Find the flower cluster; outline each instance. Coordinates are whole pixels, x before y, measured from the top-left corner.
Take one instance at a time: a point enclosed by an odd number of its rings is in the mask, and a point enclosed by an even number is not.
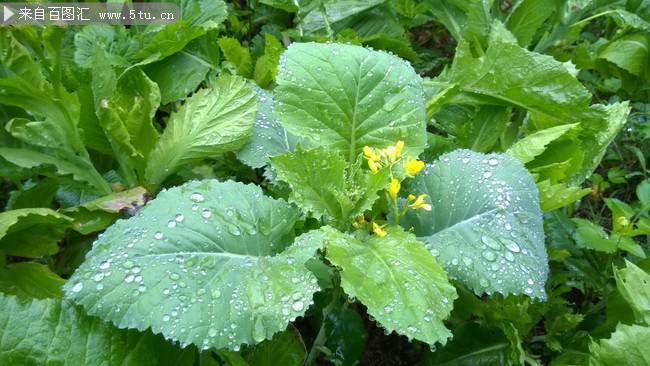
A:
[[[381,169],[386,168],[390,169],[390,182],[386,192],[387,198],[391,207],[395,224],[399,224],[399,219],[404,215],[409,208],[414,210],[421,209],[427,211],[432,211],[432,205],[426,202],[427,194],[421,194],[416,196],[410,193],[400,210],[397,198],[401,189],[401,178],[407,177],[412,179],[423,169],[425,165],[423,161],[407,157],[403,160],[402,155],[405,144],[400,140],[394,145],[381,149],[364,146],[363,150],[363,154],[368,164],[370,171],[374,174],[378,173]],[[372,230],[377,236],[382,237],[386,235],[385,226],[372,221]],[[352,224],[356,228],[360,228],[365,227],[365,218],[361,216]],[[400,167],[394,170],[396,166]]]

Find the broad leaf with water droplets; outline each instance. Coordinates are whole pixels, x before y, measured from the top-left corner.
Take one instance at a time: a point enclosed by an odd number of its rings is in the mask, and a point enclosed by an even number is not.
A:
[[[327,227],[322,229],[326,234],[327,258],[340,269],[342,286],[346,293],[362,302],[367,308],[368,314],[378,321],[386,329],[433,345],[437,342],[444,344],[451,334],[442,321],[448,317],[453,307],[453,302],[457,295],[455,289],[448,281],[446,273],[415,237],[398,227],[389,228],[386,237],[371,236],[366,242]]]
[[[270,157],[280,155],[292,151],[300,139],[287,132],[278,121],[273,110],[273,98],[272,94],[259,88],[254,88],[258,96],[258,108],[251,138],[241,149],[236,152],[237,158],[247,165],[254,168],[261,168],[268,164]],[[303,142],[301,144],[303,147],[307,145]]]
[[[258,186],[208,180],[190,182],[163,192],[128,220],[120,220],[106,231],[95,243],[85,260],[65,286],[66,296],[83,306],[87,312],[122,327],[144,329],[148,327],[170,339],[180,341],[183,346],[193,343],[202,348],[230,348],[238,351],[241,344],[257,343],[286,328],[288,322],[304,314],[318,288],[315,277],[303,264],[313,256],[322,243],[322,231],[313,231],[302,235],[294,241],[294,223],[300,212],[285,201],[265,197]]]
[[[405,153],[415,156],[423,151],[426,141],[424,99],[421,79],[408,63],[393,55],[352,45],[336,44],[294,43],[282,54],[277,79],[275,110],[282,125],[291,133],[309,140],[315,146],[327,146],[339,152],[350,162],[354,161],[365,145],[382,148],[394,144],[399,140],[405,141]]]
[[[478,294],[499,292],[503,294],[524,294],[542,299],[546,297],[544,286],[548,273],[548,265],[538,193],[533,178],[519,161],[509,156],[501,154],[483,154],[465,150],[458,150],[442,156],[432,164],[428,164],[424,170],[408,188],[408,192],[426,193],[433,207],[432,211],[410,211],[401,223],[408,228],[413,227],[416,235],[424,241],[427,248],[435,256],[451,277],[464,283]]]
[[[96,318],[87,316],[83,311],[58,299],[39,299],[21,300],[15,297],[0,294],[0,306],[3,310],[0,314],[0,365],[33,365],[90,366],[157,365],[184,366],[193,364],[195,348],[183,350],[148,331],[121,330]]]
[[[149,184],[159,185],[170,175],[174,173],[185,164],[198,160],[236,150],[243,146],[250,136],[257,109],[257,99],[255,93],[245,80],[236,76],[222,75],[211,89],[201,89],[185,101],[185,104],[170,116],[167,126],[150,155],[146,167],[146,177]]]

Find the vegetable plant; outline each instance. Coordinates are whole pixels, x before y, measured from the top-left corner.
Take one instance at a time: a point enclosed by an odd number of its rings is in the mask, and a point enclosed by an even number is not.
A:
[[[0,216],[0,365],[213,365],[496,364],[501,365],[648,364],[645,340],[649,334],[647,237],[650,233],[650,186],[644,149],[647,145],[647,87],[634,84],[635,79],[647,81],[648,7],[637,2],[515,1],[264,1],[236,2],[182,0],[183,20],[164,26],[7,27],[0,29],[0,163],[3,211]]]

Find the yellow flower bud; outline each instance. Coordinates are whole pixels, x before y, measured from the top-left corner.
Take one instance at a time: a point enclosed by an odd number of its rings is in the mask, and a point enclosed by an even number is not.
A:
[[[392,178],[388,189],[390,196],[394,199],[396,198],[400,190],[401,186],[400,181],[394,178]]]
[[[376,235],[380,237],[384,237],[387,234],[383,227],[374,222],[373,221],[372,227],[373,225],[373,231]]]
[[[370,170],[371,170],[373,174],[378,172],[380,170],[381,166],[377,161],[373,159],[369,159],[368,162],[368,166]]]
[[[404,167],[404,172],[405,170],[406,175],[412,178],[419,172],[424,168],[424,162],[419,160],[413,160],[409,159],[406,163]]]
[[[403,150],[404,146],[404,141],[400,140],[400,142],[399,140],[395,146],[395,151],[396,157],[399,157],[401,154]]]
[[[353,227],[358,229],[364,226],[366,222],[365,219],[366,218],[362,215],[360,216],[358,216],[352,224]]]

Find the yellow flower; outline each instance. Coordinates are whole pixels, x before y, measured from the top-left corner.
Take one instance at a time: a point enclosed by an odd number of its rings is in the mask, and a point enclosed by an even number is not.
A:
[[[404,172],[405,170],[406,175],[412,178],[419,172],[424,168],[424,162],[419,160],[415,160],[409,159],[406,163],[404,167]]]
[[[374,149],[368,146],[364,146],[363,151],[365,157],[370,160],[379,160],[379,158],[377,155],[377,154]]]
[[[383,227],[374,222],[373,223],[373,231],[376,235],[380,237],[384,237],[387,234]]]
[[[399,193],[401,186],[400,181],[394,178],[392,178],[388,189],[390,196],[394,199],[396,198],[398,193]]]
[[[368,161],[368,166],[372,172],[373,174],[378,172],[381,167],[381,166],[376,160],[370,159]]]
[[[426,194],[422,194],[417,197],[417,198],[413,195],[409,195],[408,198],[408,202],[413,201],[413,203],[409,204],[408,208],[409,207],[413,209],[422,209],[426,211],[430,211],[433,209],[432,208],[431,204],[426,203],[425,200],[428,196]]]

